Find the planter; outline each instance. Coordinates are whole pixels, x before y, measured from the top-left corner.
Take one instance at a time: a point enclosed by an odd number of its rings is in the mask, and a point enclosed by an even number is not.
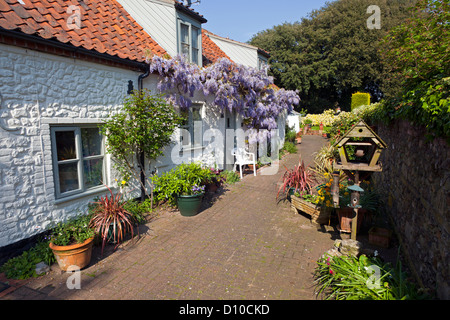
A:
[[[213,182],[214,183],[210,183],[206,185],[206,188],[207,192],[211,193],[215,193],[218,189],[219,188],[217,184]]]
[[[377,227],[372,227],[369,231],[369,243],[378,246],[382,247],[387,248],[390,246],[390,242],[392,235],[392,231],[388,229]]]
[[[337,213],[339,221],[339,228],[341,232],[351,233],[352,231],[351,225],[353,217],[354,217],[354,212],[353,208],[347,207],[343,207],[345,208],[338,208]],[[360,230],[366,211],[365,209],[360,209],[358,210],[357,233]]]
[[[60,268],[63,271],[67,271],[70,266],[76,266],[80,269],[84,268],[90,263],[92,252],[93,242],[94,238],[93,237],[80,244],[76,244],[67,246],[58,246],[51,243],[49,245],[53,252]]]
[[[330,219],[331,213],[331,208],[323,207],[319,207],[298,197],[294,195],[291,195],[291,207],[296,214],[300,211],[307,214],[311,217],[311,222],[321,225],[324,224],[328,224]]]
[[[258,170],[259,166],[260,165],[256,164],[256,169],[253,164],[249,164],[248,166],[251,171],[255,171]]]
[[[181,214],[183,216],[189,217],[197,215],[199,213],[202,202],[202,201],[204,194],[202,193],[203,194],[194,195],[190,195],[186,196],[182,195],[181,196],[177,196],[177,204]]]
[[[296,138],[296,142],[297,144],[301,144],[302,140],[301,136],[300,138]]]

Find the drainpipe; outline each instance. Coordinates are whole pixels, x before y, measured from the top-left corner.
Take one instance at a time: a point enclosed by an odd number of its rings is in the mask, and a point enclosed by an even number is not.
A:
[[[145,180],[145,156],[144,152],[140,152],[138,156],[140,169],[141,171],[140,177],[141,181],[141,201],[145,201],[146,194],[144,185],[145,186],[146,185]],[[138,76],[138,88],[139,92],[142,92],[143,88],[143,79],[147,78],[150,74],[150,66],[146,64],[146,72]]]

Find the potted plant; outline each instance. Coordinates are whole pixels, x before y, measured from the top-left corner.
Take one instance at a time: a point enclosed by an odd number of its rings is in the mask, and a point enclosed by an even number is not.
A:
[[[106,195],[100,198],[98,201],[94,202],[91,209],[92,217],[90,221],[90,225],[100,237],[102,241],[102,253],[107,242],[111,242],[116,244],[115,248],[117,248],[123,241],[126,235],[131,234],[131,238],[134,236],[133,227],[136,222],[134,215],[125,208],[126,202],[122,200],[122,193],[113,194],[112,190],[109,187],[110,196]]]
[[[176,205],[180,210],[180,206],[182,207],[181,214],[190,216],[198,214],[198,210],[194,213],[185,211],[183,206],[184,202],[194,202],[198,205],[202,200],[206,184],[211,181],[211,169],[203,168],[200,163],[193,162],[189,164],[182,164],[169,171],[158,176],[153,177],[153,182],[157,196],[157,200],[162,201],[167,201],[172,205]]]
[[[201,207],[202,201],[204,194],[205,190],[205,186],[192,185],[190,192],[185,192],[181,194],[177,195],[177,205],[180,212],[182,216],[190,217],[198,214]]]
[[[281,185],[278,190],[277,197],[278,200],[279,194],[286,194],[286,196],[292,195],[296,192],[301,193],[311,193],[314,181],[312,172],[306,168],[304,163],[300,158],[298,166],[294,166],[294,169],[289,169],[285,166],[286,171],[285,172],[281,179]]]
[[[297,144],[301,144],[302,140],[302,136],[301,131],[299,131],[296,136],[296,140]]]
[[[80,269],[84,268],[90,263],[95,232],[89,225],[90,217],[89,215],[82,215],[84,216],[72,219],[64,223],[60,223],[53,229],[49,246],[55,257],[61,270],[68,271],[70,267],[75,266]]]

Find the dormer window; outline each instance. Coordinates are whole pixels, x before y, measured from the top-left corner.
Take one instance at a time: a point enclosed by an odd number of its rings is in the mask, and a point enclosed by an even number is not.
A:
[[[188,61],[197,64],[201,66],[201,31],[200,26],[197,26],[189,22],[180,19],[178,24],[179,28],[179,35],[178,52],[186,57]]]
[[[201,29],[202,23],[207,23],[207,20],[187,6],[175,1],[175,5],[177,17],[177,42],[178,54],[184,55],[188,61],[196,64],[202,67],[202,34]]]

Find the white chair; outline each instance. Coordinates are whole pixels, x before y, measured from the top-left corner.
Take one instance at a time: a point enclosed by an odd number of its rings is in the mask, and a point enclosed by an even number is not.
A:
[[[236,166],[239,165],[240,170],[240,174],[241,180],[243,177],[243,172],[242,167],[246,165],[253,164],[253,168],[254,176],[256,176],[256,166],[255,155],[252,153],[245,151],[245,149],[241,148],[236,148],[232,149],[231,154],[236,157],[236,160],[234,166],[234,171],[236,170]]]

